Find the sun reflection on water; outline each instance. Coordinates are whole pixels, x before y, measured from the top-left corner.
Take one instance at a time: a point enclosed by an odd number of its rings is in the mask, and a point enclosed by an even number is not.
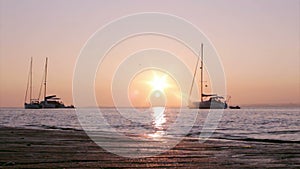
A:
[[[152,122],[155,132],[148,135],[150,137],[154,139],[159,139],[164,136],[166,135],[164,124],[166,123],[165,112],[165,107],[152,107],[153,117],[153,124]]]

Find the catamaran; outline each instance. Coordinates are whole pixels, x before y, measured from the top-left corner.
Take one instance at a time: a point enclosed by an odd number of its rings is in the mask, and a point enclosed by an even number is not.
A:
[[[192,109],[226,109],[228,106],[224,97],[220,96],[216,94],[205,94],[203,90],[203,44],[201,44],[201,63],[200,67],[201,73],[200,94],[200,101],[191,101],[191,99],[192,89],[195,81],[195,77],[197,73],[197,69],[199,64],[200,57],[198,57],[196,65],[192,82],[190,90],[189,99],[189,103],[188,107]]]
[[[33,99],[32,96],[32,59],[31,57],[29,76],[28,75],[27,89],[26,87],[25,101],[24,105],[25,109],[33,109],[52,108],[74,108],[74,106],[73,105],[67,106],[65,106],[63,102],[58,98],[54,95],[47,96],[47,73],[48,62],[48,58],[46,58],[45,66],[44,77],[42,83],[44,86],[44,100],[42,101],[40,101],[40,97],[42,89],[42,85],[41,85],[38,99]],[[26,102],[28,96],[28,89],[29,91],[29,103]]]

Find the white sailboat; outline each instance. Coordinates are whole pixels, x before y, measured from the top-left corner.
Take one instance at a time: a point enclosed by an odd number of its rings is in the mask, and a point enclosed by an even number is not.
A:
[[[193,78],[190,90],[189,99],[189,103],[188,107],[192,109],[226,109],[228,106],[224,97],[220,96],[219,96],[216,94],[204,94],[203,87],[203,44],[201,44],[201,67],[200,65],[201,72],[200,95],[200,101],[191,101],[191,97],[192,89],[194,84],[195,78],[197,71],[198,66],[200,57],[198,57],[197,62],[195,69]]]

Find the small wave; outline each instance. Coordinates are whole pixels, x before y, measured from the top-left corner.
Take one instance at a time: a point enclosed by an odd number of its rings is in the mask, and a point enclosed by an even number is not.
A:
[[[79,131],[83,131],[80,129],[65,127],[51,126],[45,125],[27,125],[25,126],[31,127],[35,127],[45,129],[61,130],[67,131],[65,130]]]
[[[242,141],[255,142],[259,142],[274,143],[295,143],[299,144],[300,142],[300,141],[289,140],[285,140],[271,139],[263,139],[251,138],[247,138],[233,137],[229,138],[219,137],[213,137],[217,139],[230,140]]]
[[[269,131],[266,133],[273,134],[287,134],[296,133],[300,133],[300,130],[284,130],[280,131]]]

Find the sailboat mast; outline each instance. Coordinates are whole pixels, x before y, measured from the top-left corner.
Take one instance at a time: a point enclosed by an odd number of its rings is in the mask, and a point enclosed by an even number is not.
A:
[[[33,60],[31,56],[30,69],[30,104],[32,101],[32,66]]]
[[[192,82],[189,94],[189,100],[190,100],[193,86],[194,85],[195,77],[197,72],[197,68],[199,64],[199,62],[200,56],[199,58],[198,56],[197,61],[195,68]]]
[[[46,56],[45,70],[45,75],[44,79],[45,77],[44,82],[44,100],[46,103],[46,96],[47,82],[47,65],[48,59]]]
[[[31,88],[32,84],[31,86],[32,82],[31,83],[32,76],[31,78],[32,70],[32,58],[31,56],[29,71],[27,81],[26,90],[25,94],[24,103],[26,103],[28,94],[28,89],[30,94],[29,102],[31,102],[31,96],[32,98],[31,94],[32,96],[31,91],[32,86]]]
[[[203,42],[201,45],[201,68],[200,66],[201,72],[201,102],[203,102]]]

